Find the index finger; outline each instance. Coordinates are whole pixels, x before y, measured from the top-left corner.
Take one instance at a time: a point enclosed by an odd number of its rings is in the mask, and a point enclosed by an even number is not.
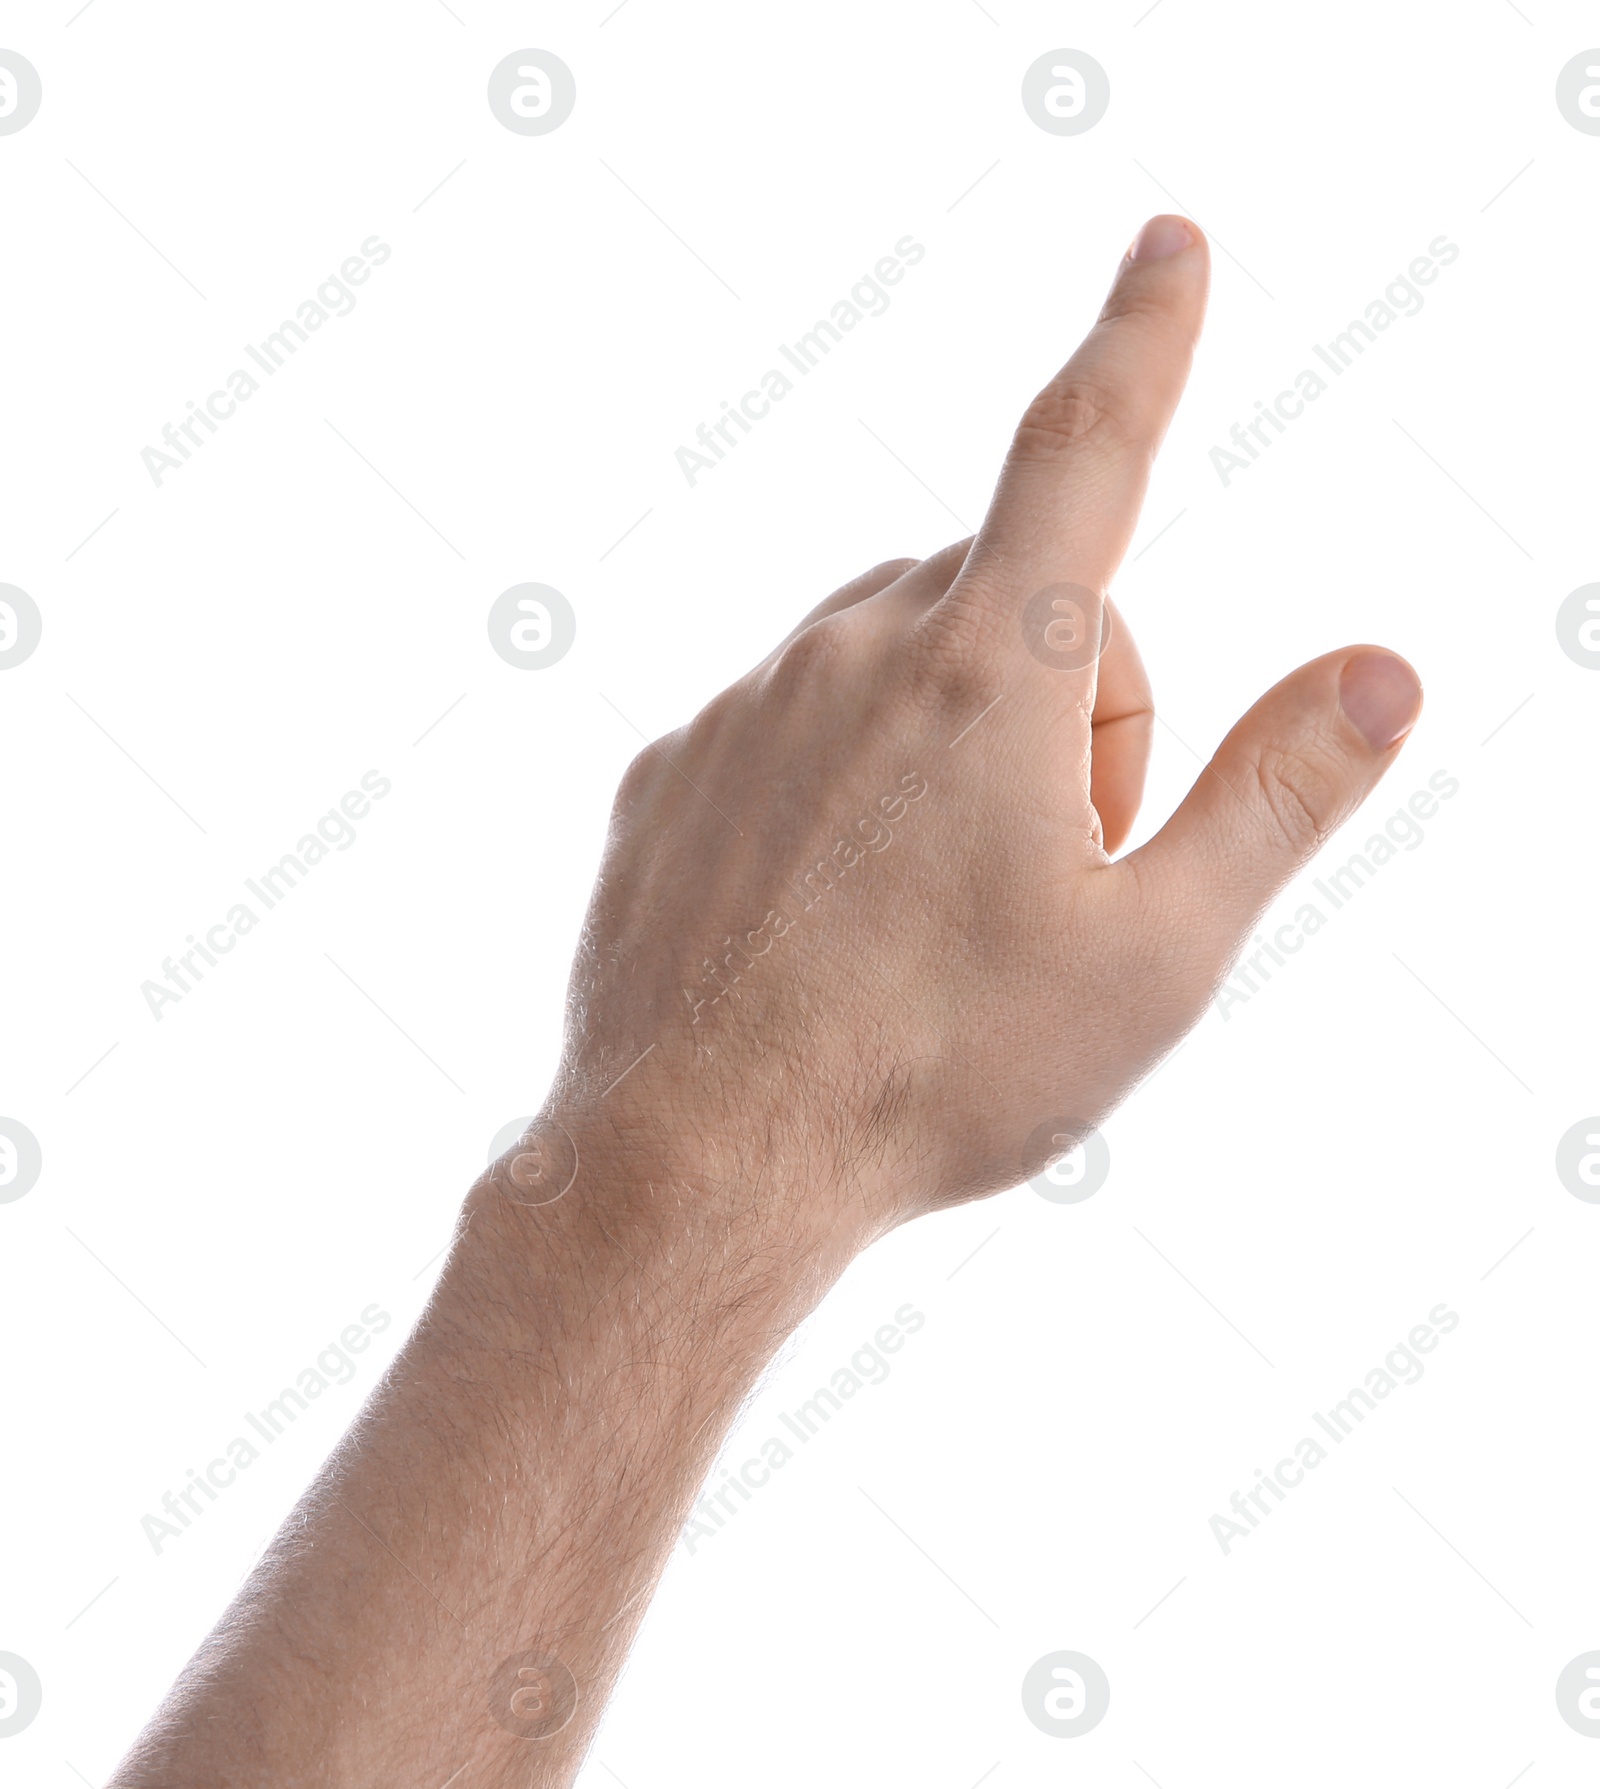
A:
[[[1013,643],[1028,600],[1053,587],[1076,586],[1103,597],[1137,524],[1153,460],[1183,391],[1202,323],[1209,280],[1208,250],[1200,229],[1181,217],[1151,218],[1124,258],[1098,321],[1075,354],[1029,406],[1015,433],[991,505],[963,570],[927,619],[931,628],[951,633],[964,647],[997,640]]]

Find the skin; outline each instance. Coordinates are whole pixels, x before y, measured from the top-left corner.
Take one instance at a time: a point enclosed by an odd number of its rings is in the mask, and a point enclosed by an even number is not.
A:
[[[1145,226],[1086,342],[1024,413],[980,534],[929,558],[880,565],[837,592],[686,727],[642,753],[625,777],[572,977],[564,1061],[535,1127],[469,1191],[452,1254],[430,1306],[370,1404],[112,1781],[114,1789],[231,1789],[460,1780],[464,1789],[570,1784],[668,1554],[734,1416],[777,1347],[864,1246],[911,1216],[1019,1184],[1097,1125],[1197,1020],[1263,908],[1383,776],[1420,709],[1421,687],[1405,662],[1374,647],[1348,647],[1302,666],[1236,724],[1179,809],[1146,846],[1113,862],[1137,812],[1153,726],[1152,694],[1129,631],[1103,597],[1130,541],[1151,465],[1184,385],[1206,303],[1208,251],[1194,226],[1167,217]]]

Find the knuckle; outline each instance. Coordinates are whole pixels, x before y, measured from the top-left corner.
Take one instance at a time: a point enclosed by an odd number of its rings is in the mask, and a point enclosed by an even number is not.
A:
[[[769,691],[776,696],[791,696],[826,681],[838,673],[848,652],[844,622],[848,615],[847,611],[836,617],[826,617],[805,628],[791,639],[780,652],[765,680]]]
[[[1273,749],[1263,752],[1254,765],[1257,786],[1274,825],[1286,841],[1297,850],[1308,853],[1318,849],[1335,830],[1341,818],[1344,804],[1341,780],[1328,756],[1315,748]]]
[[[625,814],[648,801],[656,786],[660,760],[654,747],[646,746],[635,755],[628,765],[619,783],[614,804],[617,814]]]
[[[1097,325],[1113,327],[1128,322],[1138,325],[1149,323],[1166,324],[1173,319],[1173,307],[1170,298],[1135,281],[1125,280],[1118,281],[1107,298],[1097,319]]]
[[[913,557],[902,557],[884,561],[873,567],[862,580],[885,588],[917,567],[921,562]]]
[[[1000,688],[999,670],[986,646],[986,615],[981,601],[949,594],[922,617],[913,631],[913,645],[917,660],[917,685],[953,707],[991,701]]]
[[[1120,433],[1117,406],[1104,386],[1077,376],[1062,376],[1043,389],[1030,404],[1016,430],[1012,457],[1024,462],[1050,461]]]
[[[661,763],[663,755],[673,763],[681,763],[685,757],[699,761],[713,748],[716,741],[739,729],[750,709],[753,692],[748,678],[737,681],[720,691],[707,702],[690,722],[658,741],[652,755]]]

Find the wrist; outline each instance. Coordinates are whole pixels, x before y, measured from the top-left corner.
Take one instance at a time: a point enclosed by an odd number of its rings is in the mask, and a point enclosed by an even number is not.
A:
[[[670,1122],[657,1113],[619,1104],[604,1115],[551,1106],[468,1192],[456,1241],[436,1298],[433,1320],[520,1347],[530,1324],[541,1331],[600,1304],[628,1303],[631,1323],[656,1331],[689,1324],[756,1352],[782,1341],[872,1238],[863,1203],[805,1184],[797,1167],[775,1150],[761,1157],[736,1129]]]
[[[681,1240],[794,1255],[797,1265],[812,1255],[841,1255],[840,1267],[889,1226],[873,1218],[882,1197],[856,1177],[840,1152],[774,1121],[774,1101],[749,1090],[742,1109],[719,1097],[648,1098],[641,1087],[597,1099],[552,1098],[514,1147],[485,1173],[473,1192],[491,1186],[514,1207],[577,1223],[572,1206],[632,1229],[641,1245],[669,1247]]]

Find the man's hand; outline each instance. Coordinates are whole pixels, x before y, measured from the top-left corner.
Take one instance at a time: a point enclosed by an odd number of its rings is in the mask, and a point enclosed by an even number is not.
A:
[[[1175,816],[1146,847],[1113,863],[1138,807],[1153,722],[1152,698],[1128,629],[1105,595],[1132,534],[1151,462],[1182,390],[1205,302],[1207,250],[1182,219],[1148,224],[1085,345],[1025,412],[981,533],[922,562],[879,566],[822,603],[762,664],[628,772],[574,974],[566,1057],[541,1119],[477,1184],[430,1308],[367,1409],[113,1781],[121,1789],[355,1789],[390,1781],[481,1789],[570,1783],[667,1555],[732,1419],[777,1345],[867,1240],[912,1214],[1020,1182],[1098,1122],[1195,1020],[1263,905],[1374,786],[1418,712],[1420,687],[1400,659],[1368,647],[1333,652],[1287,677],[1238,723]]]
[[[1122,264],[1096,328],[1023,415],[982,531],[923,562],[889,562],[842,588],[691,724],[640,754],[625,780],[573,983],[569,1047],[542,1133],[554,1160],[589,1136],[626,1139],[660,1199],[745,1200],[758,1180],[847,1213],[865,1237],[924,1209],[1018,1184],[1063,1151],[1062,1128],[1094,1127],[1196,1020],[1264,905],[1373,788],[1418,713],[1421,689],[1402,660],[1371,648],[1345,648],[1303,667],[1266,695],[1229,735],[1179,811],[1145,848],[1112,863],[1139,806],[1154,717],[1150,689],[1127,623],[1105,597],[1135,528],[1151,464],[1182,392],[1202,318],[1209,272],[1205,242],[1182,218],[1155,218]]]

